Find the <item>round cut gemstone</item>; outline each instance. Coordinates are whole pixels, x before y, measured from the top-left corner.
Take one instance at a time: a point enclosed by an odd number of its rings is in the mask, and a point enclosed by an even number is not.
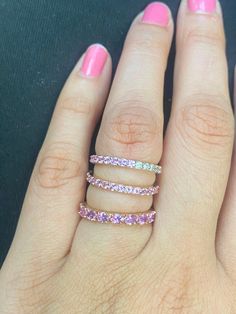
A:
[[[128,160],[126,159],[122,159],[121,161],[121,165],[125,167],[126,166],[128,166]]]
[[[137,216],[133,214],[131,214],[125,217],[125,223],[129,225],[132,225],[137,223]]]
[[[141,225],[145,224],[149,221],[148,220],[147,214],[143,214],[139,216],[138,223]]]
[[[126,192],[127,194],[131,194],[133,191],[133,187],[131,186],[127,186],[126,188]]]
[[[118,158],[117,157],[113,157],[112,160],[113,165],[118,165],[119,163],[118,162]]]
[[[127,193],[126,190],[125,186],[121,185],[118,185],[118,191],[121,193]]]
[[[87,218],[92,221],[95,221],[96,219],[96,212],[92,210],[88,210],[87,214]]]
[[[111,158],[109,156],[105,156],[107,157],[104,157],[104,162],[105,164],[109,164],[111,162]]]
[[[119,214],[116,214],[112,215],[112,216],[110,220],[113,224],[120,224],[122,221],[122,216]]]
[[[103,156],[98,156],[98,163],[103,163]]]
[[[134,187],[133,193],[136,194],[140,194],[141,193],[141,189],[137,187],[135,189]]]
[[[155,214],[157,213],[153,212],[149,214],[148,217],[148,221],[149,223],[153,223],[155,220]]]
[[[102,223],[105,223],[109,221],[109,217],[107,213],[103,212],[99,212],[97,215],[97,220]]]
[[[149,163],[144,163],[143,168],[145,170],[150,170],[150,166]]]
[[[81,217],[85,218],[87,215],[87,213],[86,208],[82,207],[81,207],[79,212]]]
[[[135,168],[138,169],[142,169],[143,167],[143,163],[138,161],[137,161],[135,165]]]

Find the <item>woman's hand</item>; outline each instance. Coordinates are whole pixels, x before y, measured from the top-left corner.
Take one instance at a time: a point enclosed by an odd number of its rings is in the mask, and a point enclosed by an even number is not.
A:
[[[58,100],[46,138],[37,160],[28,189],[14,241],[0,273],[0,314],[75,313],[208,313],[213,314],[236,313],[236,157],[231,161],[234,136],[234,122],[228,88],[224,30],[220,5],[213,0],[182,0],[177,25],[177,49],[174,82],[173,107],[163,146],[163,95],[164,75],[173,33],[173,20],[167,7],[159,3],[150,4],[134,21],[129,31],[110,92],[111,68],[111,58],[101,45],[92,45],[82,57],[71,74]],[[93,132],[106,103],[96,143],[96,153],[156,163],[162,158],[163,173],[158,179],[161,187],[160,194],[154,199],[150,196],[126,195],[89,186],[86,199],[90,207],[106,211],[125,212],[146,212],[152,205],[158,212],[154,225],[135,226],[103,224],[80,219],[78,214],[79,204],[85,199],[89,149]],[[148,186],[153,184],[156,176],[150,172],[96,164],[94,171],[97,177],[130,185]]]

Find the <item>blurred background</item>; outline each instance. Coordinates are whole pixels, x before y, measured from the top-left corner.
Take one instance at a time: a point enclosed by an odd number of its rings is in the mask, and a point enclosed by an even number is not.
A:
[[[80,56],[90,43],[99,42],[108,48],[112,56],[115,70],[120,54],[125,36],[132,20],[149,2],[145,0],[89,0],[56,0],[52,1],[40,0],[0,0],[0,28],[1,32],[0,41],[0,266],[4,259],[12,240],[28,183],[34,163],[48,127],[57,97],[68,75]],[[236,0],[221,0],[225,18],[225,24],[228,43],[227,52],[230,72],[229,76],[231,93],[233,89],[233,72],[236,61]],[[171,106],[172,90],[172,78],[175,49],[173,45],[166,77],[165,98],[165,116],[167,122]],[[169,5],[175,18],[180,0],[168,0],[164,2]]]

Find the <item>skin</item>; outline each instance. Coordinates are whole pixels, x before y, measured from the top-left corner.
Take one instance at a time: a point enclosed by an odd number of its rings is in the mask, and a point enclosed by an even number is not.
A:
[[[197,313],[232,314],[236,312],[236,155],[232,153],[234,140],[234,119],[231,107],[227,79],[228,74],[225,53],[225,41],[221,10],[218,3],[217,12],[213,14],[190,13],[184,0],[180,7],[177,25],[177,49],[174,80],[174,90],[172,112],[163,142],[163,87],[164,75],[173,33],[173,20],[166,28],[140,23],[141,13],[131,25],[111,89],[111,58],[109,57],[101,75],[96,78],[85,78],[80,71],[83,55],[69,77],[59,97],[46,138],[37,160],[28,189],[14,240],[0,273],[0,314],[77,313]],[[77,212],[79,203],[84,200],[86,192],[85,178],[91,137],[105,106],[102,121],[96,142],[96,153],[109,154],[157,163],[161,160],[163,174],[158,178],[161,188],[160,194],[154,200],[154,206],[158,211],[158,218],[153,226],[133,227],[93,223],[80,219]],[[151,205],[152,199],[148,197],[128,196],[88,187],[87,200],[91,207],[120,211],[146,211]],[[136,170],[96,166],[95,174],[103,178],[125,183],[148,185],[153,183],[154,175]]]

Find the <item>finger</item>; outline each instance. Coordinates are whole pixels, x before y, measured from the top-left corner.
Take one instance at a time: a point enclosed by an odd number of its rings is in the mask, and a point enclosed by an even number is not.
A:
[[[87,164],[90,142],[95,125],[102,111],[109,87],[111,72],[111,61],[105,48],[100,45],[92,45],[73,70],[64,87],[58,100],[47,135],[37,160],[32,176],[22,211],[15,239],[12,247],[13,255],[24,256],[23,251],[27,252],[27,256],[34,260],[50,262],[50,259],[56,260],[64,256],[68,252],[78,221],[77,211],[79,202],[84,198],[85,188],[85,174],[87,170]],[[35,258],[40,255],[40,259]]]
[[[163,114],[163,93],[164,75],[173,32],[173,24],[168,6],[158,3],[153,3],[146,8],[144,12],[137,17],[133,23],[127,36],[122,54],[104,113],[96,144],[96,153],[103,155],[110,155],[150,162],[158,163],[162,152]],[[151,226],[139,227],[131,227],[96,224],[92,224],[85,220],[80,223],[77,237],[79,244],[91,255],[91,247],[103,245],[103,256],[107,249],[111,252],[111,246],[115,246],[118,237],[122,256],[127,253],[126,246],[131,255],[139,250],[149,238],[151,230]],[[87,202],[92,208],[120,212],[138,212],[147,211],[152,205],[152,196],[133,196],[110,192],[90,186],[87,193]],[[131,169],[125,169],[96,165],[94,171],[96,176],[104,179],[131,185],[149,186],[154,183],[155,177],[153,173]],[[89,244],[83,245],[80,240],[84,238],[89,239]],[[114,256],[118,254],[117,248],[113,252]]]
[[[199,1],[182,1],[179,13],[177,31],[177,50],[174,83],[174,95],[172,112],[166,136],[163,159],[163,174],[161,182],[162,190],[156,205],[159,209],[159,223],[155,237],[166,242],[167,235],[175,239],[175,246],[178,239],[181,245],[189,244],[193,247],[193,243],[201,243],[202,249],[209,245],[214,248],[216,227],[219,211],[223,200],[229,173],[233,141],[233,118],[228,88],[228,75],[225,51],[225,38],[221,10],[218,2],[205,0]]]
[[[230,176],[228,184],[224,202],[221,211],[218,224],[216,244],[217,250],[217,254],[220,260],[223,264],[226,271],[230,277],[236,280],[236,159],[235,142],[234,144],[234,150],[231,167]],[[236,68],[235,71],[234,104],[235,107],[236,101]]]

